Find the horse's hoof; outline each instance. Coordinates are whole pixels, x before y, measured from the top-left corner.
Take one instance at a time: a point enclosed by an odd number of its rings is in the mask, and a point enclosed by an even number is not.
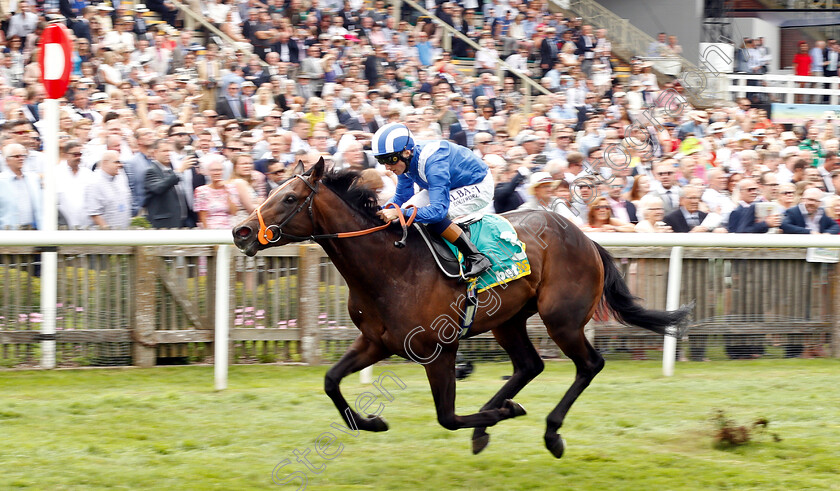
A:
[[[545,439],[546,447],[552,454],[556,458],[561,458],[564,452],[565,448],[565,442],[559,434],[556,433],[546,434]]]
[[[527,413],[524,407],[518,403],[512,400],[508,399],[504,401],[503,407],[510,410],[510,418],[526,415]]]
[[[385,419],[380,416],[374,415],[368,415],[368,417],[363,419],[360,428],[366,431],[376,432],[380,432],[387,431],[389,427]]]
[[[490,438],[489,434],[486,433],[472,440],[472,452],[474,455],[480,453],[488,445]]]

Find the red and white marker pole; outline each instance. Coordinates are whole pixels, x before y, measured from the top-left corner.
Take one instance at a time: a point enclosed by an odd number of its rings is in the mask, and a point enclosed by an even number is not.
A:
[[[44,107],[43,138],[45,161],[43,191],[43,213],[40,228],[45,231],[56,231],[58,214],[57,209],[56,174],[59,157],[59,99],[64,96],[69,83],[69,76],[72,68],[71,43],[66,27],[59,24],[53,24],[46,27],[39,42],[40,51],[39,60],[43,83],[48,97],[43,102]],[[55,350],[55,339],[57,292],[57,251],[52,250],[41,253],[41,310],[42,316],[41,333],[43,337],[41,363],[42,368],[51,369],[56,367]]]

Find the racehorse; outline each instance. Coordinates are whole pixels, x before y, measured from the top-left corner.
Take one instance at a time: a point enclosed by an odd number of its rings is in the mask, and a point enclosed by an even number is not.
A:
[[[349,427],[370,431],[386,431],[389,425],[378,415],[362,417],[350,407],[338,388],[343,378],[394,354],[423,364],[432,391],[439,423],[450,430],[473,428],[472,453],[478,453],[490,442],[486,429],[500,421],[525,414],[525,410],[511,399],[543,370],[544,364],[526,332],[526,320],[538,312],[551,338],[576,366],[576,379],[547,418],[545,445],[557,459],[563,455],[565,444],[558,432],[572,404],[604,366],[604,359],[587,340],[582,329],[602,301],[619,321],[661,334],[679,335],[689,309],[666,312],[643,309],[630,293],[609,253],[560,216],[546,211],[511,212],[503,215],[513,224],[526,247],[531,274],[479,294],[477,310],[469,337],[490,331],[512,360],[513,374],[502,387],[476,414],[455,415],[455,361],[458,343],[458,326],[449,316],[453,304],[464,305],[465,284],[441,274],[417,231],[409,229],[404,248],[394,247],[401,227],[384,224],[377,216],[376,192],[356,184],[359,174],[353,171],[325,171],[323,158],[306,173],[300,161],[293,177],[272,193],[264,203],[233,229],[234,243],[248,257],[265,248],[310,239],[322,247],[349,286],[348,310],[360,334],[325,377],[325,390]]]

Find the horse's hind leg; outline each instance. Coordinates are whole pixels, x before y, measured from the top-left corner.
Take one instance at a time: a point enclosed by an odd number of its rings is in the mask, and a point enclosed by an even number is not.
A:
[[[329,369],[325,377],[325,391],[332,400],[348,427],[355,430],[356,428],[367,431],[386,431],[388,426],[384,419],[377,415],[362,417],[351,408],[341,393],[339,385],[342,379],[348,375],[367,367],[385,358],[391,354],[378,345],[372,343],[361,334],[352,344],[338,362]]]
[[[514,397],[531,381],[544,370],[544,363],[529,338],[526,329],[526,321],[531,314],[523,312],[519,313],[509,321],[493,330],[494,335],[498,343],[508,354],[512,362],[514,371],[510,378],[503,386],[481,409],[482,411],[502,407],[505,401]],[[490,441],[485,427],[478,427],[474,430],[472,439],[473,453],[476,454],[483,450]]]
[[[443,351],[431,362],[424,365],[433,395],[438,421],[445,429],[454,430],[465,428],[485,428],[494,425],[502,420],[526,414],[525,410],[515,402],[507,400],[498,408],[490,409],[464,416],[455,415],[455,370],[454,370],[456,351],[452,350]]]
[[[587,319],[581,323],[579,319],[575,321],[571,320],[556,322],[544,318],[550,336],[567,356],[573,361],[576,367],[576,374],[574,382],[554,409],[548,416],[545,437],[545,445],[557,459],[562,456],[565,445],[557,430],[562,426],[565,416],[575,401],[604,366],[604,359],[592,346],[584,335],[583,328]]]

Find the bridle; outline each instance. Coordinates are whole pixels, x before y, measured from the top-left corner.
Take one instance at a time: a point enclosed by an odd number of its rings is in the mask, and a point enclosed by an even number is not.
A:
[[[366,235],[386,229],[390,224],[389,222],[379,226],[357,231],[303,236],[297,236],[283,232],[282,228],[306,207],[310,218],[314,221],[313,210],[313,198],[318,191],[318,181],[314,185],[302,175],[298,174],[279,187],[255,210],[260,227],[257,233],[257,239],[260,244],[267,245],[275,243],[282,239],[298,242],[308,240],[336,239],[356,237]],[[295,181],[295,179],[299,179],[309,187],[311,192],[292,214],[286,217],[279,225],[275,224],[266,226],[261,212],[262,207],[283,188]],[[418,209],[413,205],[407,205],[406,210],[411,209],[411,215],[407,220],[401,212],[398,217],[403,233],[401,240],[395,242],[395,246],[399,248],[405,247],[408,228],[413,222]],[[390,203],[385,208],[401,209],[394,203]]]

